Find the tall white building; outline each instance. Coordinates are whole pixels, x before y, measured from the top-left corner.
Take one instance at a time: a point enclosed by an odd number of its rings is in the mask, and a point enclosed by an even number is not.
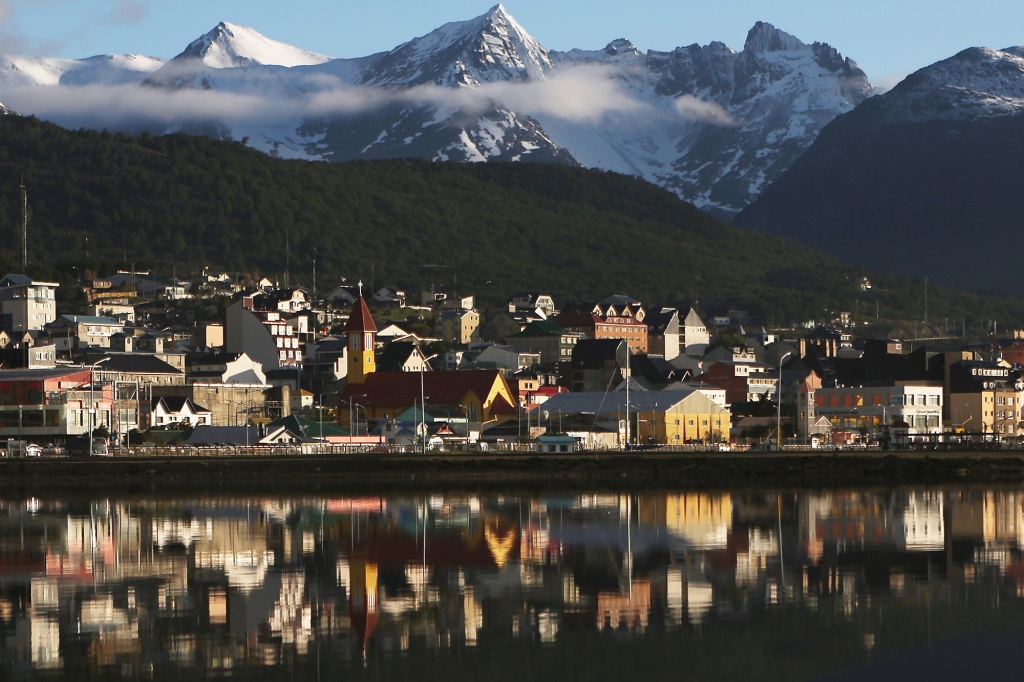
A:
[[[55,293],[58,283],[38,282],[25,275],[17,274],[7,274],[0,282],[0,315],[10,316],[10,330],[16,332],[42,330],[45,324],[55,322],[56,314]]]

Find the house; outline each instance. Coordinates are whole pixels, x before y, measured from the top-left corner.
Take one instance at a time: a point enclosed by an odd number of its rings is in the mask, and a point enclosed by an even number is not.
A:
[[[179,425],[195,427],[201,425],[212,425],[213,419],[213,414],[211,410],[195,404],[188,397],[178,397],[168,396],[153,398],[150,402],[150,414],[149,423],[150,427],[165,427],[173,425]]]
[[[458,309],[454,310],[444,310],[438,314],[436,324],[436,333],[441,340],[457,345],[466,345],[479,339],[478,330],[480,326],[480,315],[477,311],[470,309]]]
[[[689,356],[700,357],[704,355],[710,342],[710,334],[708,328],[695,310],[691,307],[680,325],[680,344],[682,353]]]
[[[10,331],[22,332],[32,330],[41,330],[56,319],[55,293],[59,283],[36,281],[24,274],[7,274],[0,281],[0,328]]]
[[[379,289],[373,294],[372,298],[376,303],[396,305],[400,307],[405,307],[406,301],[406,292],[393,285],[385,285]]]
[[[678,310],[670,307],[652,308],[646,318],[646,322],[648,329],[648,354],[659,356],[666,361],[671,361],[681,353],[681,329]]]
[[[57,346],[58,351],[70,352],[76,348],[111,348],[111,337],[124,331],[124,323],[111,317],[76,315],[64,315],[46,325],[46,329]]]
[[[293,313],[309,309],[311,305],[310,296],[306,290],[299,287],[294,288],[276,289],[258,292],[249,297],[251,301],[251,309],[255,311],[272,311],[280,313]]]
[[[549,295],[530,291],[532,292],[522,292],[515,294],[508,299],[508,313],[532,313],[545,320],[558,314],[552,297]]]
[[[375,369],[379,372],[408,372],[431,371],[427,359],[419,345],[410,341],[393,341],[385,346],[378,355]]]
[[[574,348],[584,336],[581,332],[569,332],[553,321],[544,320],[529,323],[521,332],[509,334],[507,338],[507,343],[521,352],[538,353],[540,357],[540,363],[547,366],[570,365]]]
[[[259,385],[263,386],[267,385],[267,380],[261,364],[244,353],[219,353],[192,357],[187,377],[187,383],[197,384],[203,383]]]

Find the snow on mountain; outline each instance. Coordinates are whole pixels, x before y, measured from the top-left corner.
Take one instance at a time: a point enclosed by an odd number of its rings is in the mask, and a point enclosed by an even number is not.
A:
[[[7,107],[2,103],[0,103],[0,115],[17,115],[15,111]]]
[[[54,85],[80,81],[123,83],[134,77],[148,85],[202,92],[203,110],[182,107],[180,120],[171,120],[164,106],[158,116],[126,128],[158,132],[183,131],[248,140],[250,145],[279,156],[327,160],[413,156],[435,159],[556,161],[642,176],[725,218],[737,213],[808,147],[824,124],[858,104],[871,90],[863,71],[826,44],[807,44],[765,23],[755,25],[740,53],[719,42],[644,53],[623,37],[598,50],[547,51],[499,4],[478,18],[448,24],[386,52],[355,59],[334,60],[269,39],[250,29],[223,22],[167,63],[148,62],[132,71],[129,56],[102,61],[44,60],[14,64],[6,76],[0,61],[0,86],[18,81]],[[139,105],[143,117],[154,108]],[[220,94],[223,106],[211,101]]]
[[[101,55],[83,59],[55,59],[12,56],[0,56],[0,84],[7,86],[46,86],[102,84],[106,85],[140,83],[164,64],[160,59],[135,55]]]
[[[521,27],[499,3],[480,17],[467,21],[449,23],[422,37],[414,39],[381,56],[361,81],[366,85],[398,85],[407,87],[425,84],[449,86],[472,86],[490,82],[541,79],[553,66],[546,50]]]
[[[220,22],[213,30],[189,44],[184,51],[171,61],[176,61],[193,59],[201,62],[207,67],[220,69],[264,65],[272,65],[290,67],[323,63],[329,61],[328,57],[272,40],[250,28],[224,22]]]
[[[740,210],[807,148],[825,124],[863,101],[871,90],[866,76],[851,60],[844,60],[833,48],[821,43],[808,44],[761,21],[752,28],[740,53],[719,42],[678,48],[670,53],[650,51],[643,57],[629,44],[618,40],[599,53],[575,51],[554,55],[555,64],[602,63],[621,68],[618,76],[640,97],[666,113],[666,118],[640,125],[612,118],[586,131],[575,125],[572,129],[541,116],[541,122],[582,164],[635,173],[726,219]]]
[[[926,67],[910,75],[884,96],[873,99],[872,105],[880,110],[879,115],[891,121],[917,122],[947,120],[969,120],[975,117],[996,117],[1017,114],[1024,110],[1024,47],[1012,47],[1001,50],[973,47],[964,50],[954,56]]]
[[[888,92],[869,99],[848,114],[831,122],[797,161],[734,219],[736,224],[798,241],[874,271],[914,277],[964,289],[1018,293],[1024,285],[1024,273],[1019,266],[1019,255],[1024,248],[1024,232],[1014,229],[1024,211],[1024,197],[1017,186],[1024,150],[1024,47],[1003,49],[971,48],[914,73]],[[1007,226],[991,238],[982,237],[983,229],[971,230],[974,226]]]

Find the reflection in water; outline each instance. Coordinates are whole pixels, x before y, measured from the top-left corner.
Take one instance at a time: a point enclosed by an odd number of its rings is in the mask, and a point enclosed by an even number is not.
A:
[[[888,665],[886,657],[980,629],[1015,626],[1024,611],[1024,492],[1013,490],[908,489],[826,492],[579,494],[551,497],[447,495],[349,498],[55,499],[0,499],[0,677],[28,677],[45,672],[70,679],[105,673],[129,677],[197,677],[279,672],[297,678],[360,677],[515,677],[547,675],[600,678],[682,669],[705,679],[750,674],[771,678],[826,677],[863,666]]]

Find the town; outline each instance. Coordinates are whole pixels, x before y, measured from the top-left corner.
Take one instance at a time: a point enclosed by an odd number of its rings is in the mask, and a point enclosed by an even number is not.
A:
[[[696,309],[649,305],[622,293],[559,307],[550,295],[536,291],[510,293],[502,309],[478,310],[473,296],[437,287],[413,296],[396,286],[346,281],[325,292],[206,270],[198,281],[167,280],[132,269],[80,282],[82,305],[59,311],[56,283],[11,273],[0,279],[0,438],[7,456],[69,454],[185,454],[268,451],[312,453],[524,450],[549,453],[641,449],[693,450],[1014,447],[1022,436],[1024,333],[1001,338],[994,327],[982,343],[856,337],[846,314],[809,329],[766,330],[738,311],[703,319]]]

